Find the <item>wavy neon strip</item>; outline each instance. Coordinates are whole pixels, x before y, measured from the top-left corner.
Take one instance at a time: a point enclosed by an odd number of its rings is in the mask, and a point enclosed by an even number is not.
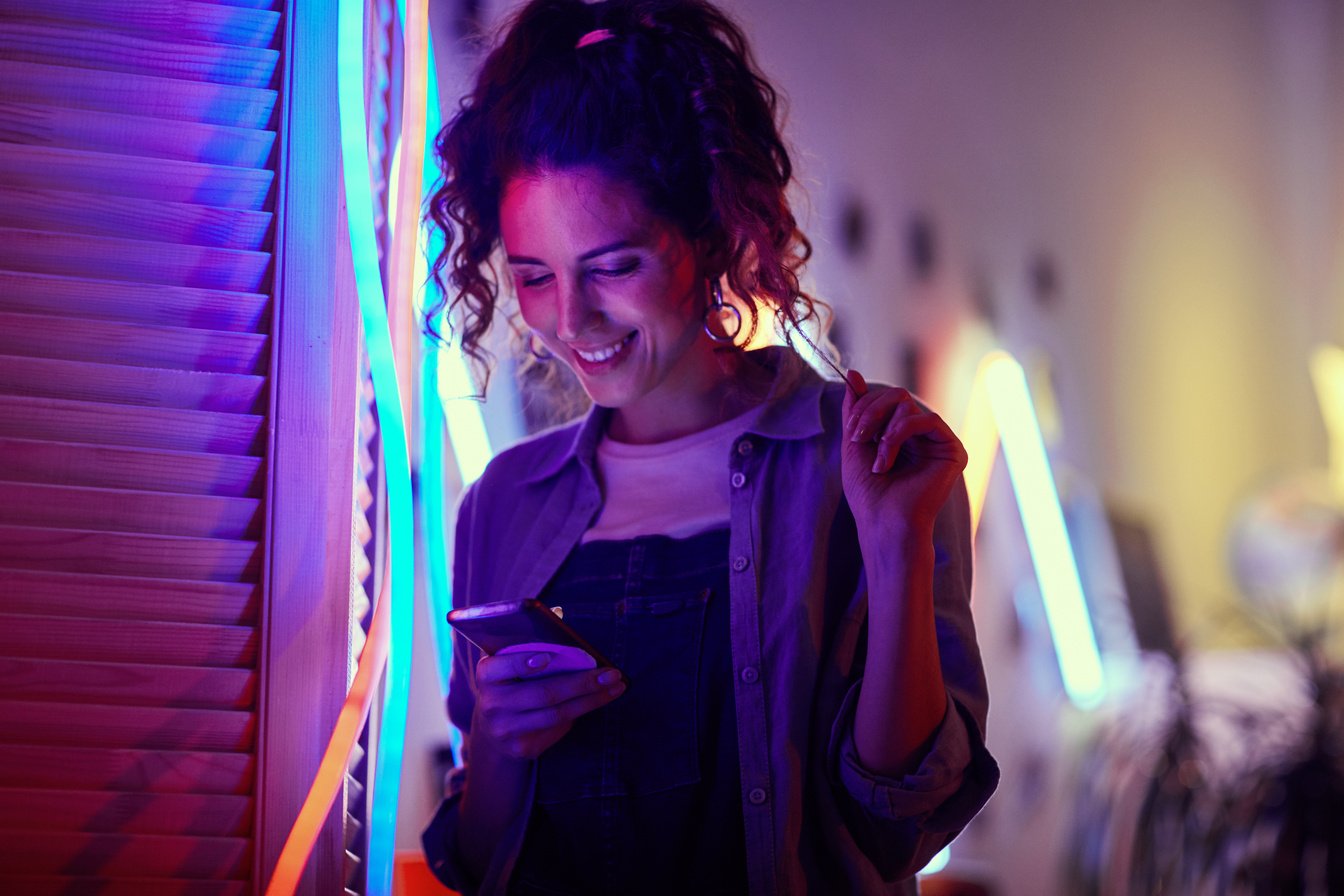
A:
[[[377,255],[363,90],[364,54],[363,42],[364,0],[338,0],[338,99],[347,210],[355,275],[375,395],[384,399],[378,405],[388,503],[391,579],[389,595],[390,637],[386,663],[384,700],[377,739],[369,821],[366,891],[371,896],[387,896],[392,890],[395,836],[408,706],[414,614],[413,500],[407,434],[384,293]],[[419,19],[405,24],[403,41],[411,71],[418,66],[423,80],[423,51],[421,39],[428,18],[423,0],[407,11]],[[413,118],[423,116],[423,96],[417,113],[411,105]]]
[[[297,889],[319,833],[342,786],[351,753],[367,718],[386,659],[388,640],[388,600],[390,568],[387,564],[374,608],[369,633],[361,653],[354,678],[312,785],[282,849],[275,869],[265,892],[266,896],[291,896]]]

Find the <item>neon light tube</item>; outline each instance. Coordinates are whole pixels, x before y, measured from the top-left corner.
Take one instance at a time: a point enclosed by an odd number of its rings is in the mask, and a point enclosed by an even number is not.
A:
[[[1329,439],[1329,479],[1334,497],[1344,502],[1344,348],[1332,345],[1320,345],[1313,351],[1310,360],[1311,375]]]
[[[404,744],[411,662],[414,575],[412,490],[406,430],[382,282],[377,258],[363,91],[364,58],[363,41],[364,5],[362,0],[338,0],[338,99],[344,181],[354,272],[384,446],[383,460],[388,496],[390,587],[388,595],[391,633],[386,666],[385,702],[378,734],[369,819],[367,892],[373,896],[391,894],[397,809]],[[412,15],[419,14],[418,27],[407,27],[404,42],[410,54],[420,33],[424,34],[424,2],[420,1]]]
[[[270,881],[265,891],[266,896],[290,896],[296,891],[313,848],[337,795],[342,789],[350,756],[368,716],[387,654],[388,636],[388,599],[390,566],[385,566],[382,584],[375,603],[368,637],[361,652],[353,682],[340,711],[334,731],[323,756],[313,783],[282,849]]]
[[[950,844],[938,852],[918,874],[921,877],[934,875],[944,870],[950,862]]]
[[[453,458],[464,486],[475,480],[493,455],[479,401],[466,397],[475,393],[460,349],[425,338],[422,343],[421,398],[422,421],[420,509],[424,526],[429,588],[430,626],[437,654],[441,693],[446,696],[451,672],[451,643],[442,621],[451,607],[451,584],[445,549],[449,535],[444,478],[449,448],[444,439],[445,427],[451,438]],[[428,199],[439,173],[432,149],[441,125],[440,104],[432,35],[426,30],[425,117],[423,175],[423,198]],[[437,256],[442,247],[442,234],[432,228],[421,227],[415,282],[426,290],[436,290],[438,286],[429,279],[427,259]],[[460,756],[461,739],[456,729],[450,729],[450,740],[456,755]],[[422,291],[417,307],[428,307]],[[399,1],[403,22],[405,0]],[[435,329],[441,331],[441,325],[435,320]]]
[[[1003,353],[994,352],[985,356],[978,367],[972,386],[965,418],[959,434],[968,453],[968,460],[964,475],[969,500],[971,521],[971,536],[974,541],[981,517],[993,468],[999,445],[999,434],[986,385],[988,367]]]
[[[1104,693],[1104,677],[1100,656],[1041,433],[1038,425],[1024,371],[1019,363],[1006,353],[994,353],[983,368],[985,385],[1002,443],[1012,485],[1022,519],[1066,693],[1081,709],[1097,706]]]

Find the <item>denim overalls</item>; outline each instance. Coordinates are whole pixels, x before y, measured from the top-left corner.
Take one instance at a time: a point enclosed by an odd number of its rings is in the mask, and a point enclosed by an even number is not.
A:
[[[538,759],[536,797],[522,852],[514,870],[510,892],[522,896],[541,894],[737,894],[747,892],[745,852],[729,646],[728,531],[725,527],[680,540],[660,535],[582,544],[573,551],[540,598],[549,605],[563,607],[564,619],[626,675],[628,690],[609,705],[578,719],[569,733]]]

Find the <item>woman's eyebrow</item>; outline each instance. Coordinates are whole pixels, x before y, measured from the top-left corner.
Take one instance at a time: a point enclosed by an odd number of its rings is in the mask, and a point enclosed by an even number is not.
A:
[[[578,257],[581,262],[618,250],[632,247],[634,245],[629,239],[623,239],[591,249]],[[512,264],[544,266],[545,262],[535,257],[508,254],[507,261]]]

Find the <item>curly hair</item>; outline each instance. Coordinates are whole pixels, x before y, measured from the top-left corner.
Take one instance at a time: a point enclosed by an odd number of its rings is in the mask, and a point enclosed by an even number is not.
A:
[[[491,358],[482,343],[496,316],[500,285],[490,259],[500,240],[500,193],[511,177],[587,165],[634,189],[651,211],[676,225],[688,239],[709,245],[732,294],[751,297],[748,342],[758,325],[756,302],[764,302],[792,329],[817,315],[821,303],[801,290],[798,273],[812,253],[786,198],[793,167],[777,126],[778,94],[758,69],[741,29],[727,15],[703,0],[531,0],[508,21],[503,38],[484,61],[472,88],[435,143],[444,178],[431,200],[428,216],[446,238],[430,270],[443,296],[425,312],[427,323],[446,308],[449,333],[459,327],[462,347],[486,382]],[[576,48],[581,36],[603,28],[612,36]]]

